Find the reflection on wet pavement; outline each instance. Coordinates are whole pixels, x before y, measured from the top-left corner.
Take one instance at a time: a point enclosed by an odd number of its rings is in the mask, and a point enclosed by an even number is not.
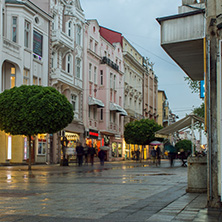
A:
[[[58,166],[33,166],[33,170],[29,173],[26,166],[22,167],[0,167],[0,215],[18,215],[50,217],[57,217],[93,219],[98,219],[129,205],[135,204],[140,200],[142,200],[179,184],[186,185],[186,169],[179,167],[172,169],[168,168],[168,161],[165,167],[152,167],[148,164],[129,163],[117,163],[111,164],[107,163],[103,168],[99,165],[78,167],[73,165],[65,168]]]

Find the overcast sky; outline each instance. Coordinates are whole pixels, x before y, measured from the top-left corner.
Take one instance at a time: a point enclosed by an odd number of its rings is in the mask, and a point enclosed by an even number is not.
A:
[[[100,25],[119,32],[123,34],[126,39],[145,57],[149,57],[151,62],[155,63],[154,67],[154,71],[158,78],[159,89],[165,91],[170,105],[170,109],[181,118],[190,113],[194,107],[198,107],[202,102],[198,94],[192,94],[187,84],[184,80],[185,74],[177,65],[165,52],[160,45],[160,26],[156,19],[158,17],[162,17],[170,15],[177,14],[178,10],[178,6],[182,5],[182,0],[159,0],[161,1],[153,0],[80,0],[86,19],[96,19]]]

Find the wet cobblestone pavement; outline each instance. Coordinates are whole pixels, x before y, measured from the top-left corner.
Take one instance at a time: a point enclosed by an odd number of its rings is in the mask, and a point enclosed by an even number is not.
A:
[[[77,167],[75,164],[68,167],[61,167],[57,165],[43,166],[32,166],[32,171],[29,173],[26,166],[14,166],[6,167],[0,166],[0,221],[20,221],[24,222],[41,221],[94,221],[98,222],[137,221],[165,222],[172,221],[176,222],[183,221],[209,222],[222,221],[221,211],[206,210],[206,194],[187,194],[185,191],[187,183],[187,168],[181,167],[178,161],[173,168],[170,168],[168,161],[162,161],[161,167],[157,167],[146,162],[141,163],[129,161],[119,162],[105,163],[105,166],[101,166],[97,163],[93,166],[87,166]]]

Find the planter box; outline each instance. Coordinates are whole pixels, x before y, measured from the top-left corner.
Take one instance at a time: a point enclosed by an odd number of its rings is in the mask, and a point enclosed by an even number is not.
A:
[[[202,156],[200,157],[189,157],[187,162],[188,164],[188,186],[186,190],[186,192],[191,193],[203,193],[207,191],[207,156]]]

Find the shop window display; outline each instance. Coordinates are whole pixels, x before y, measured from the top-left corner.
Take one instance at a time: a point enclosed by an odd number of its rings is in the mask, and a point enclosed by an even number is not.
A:
[[[46,151],[47,142],[46,141],[46,135],[48,134],[39,134],[38,137],[38,155],[45,155]]]
[[[76,159],[76,148],[77,144],[80,140],[80,138],[78,134],[74,133],[66,132],[65,135],[66,139],[67,137],[68,142],[66,152],[68,153],[66,153],[68,157],[69,162],[75,161]]]

